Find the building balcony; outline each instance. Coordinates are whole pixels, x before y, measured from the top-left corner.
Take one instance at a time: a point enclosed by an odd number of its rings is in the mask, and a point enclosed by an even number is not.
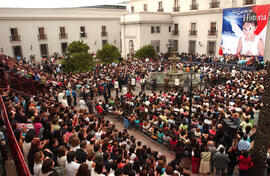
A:
[[[21,41],[21,39],[20,35],[11,35],[10,38],[11,43],[12,42],[17,41]]]
[[[104,36],[108,36],[108,32],[101,32],[101,36],[106,37]]]
[[[82,38],[86,38],[87,37],[87,33],[80,33],[80,37]]]
[[[160,29],[158,29],[157,28],[156,33],[160,33]]]
[[[173,7],[173,12],[179,12],[180,10],[180,6],[176,7]]]
[[[164,12],[164,10],[165,9],[161,8],[156,11],[158,12]]]
[[[209,30],[208,32],[208,36],[212,36],[217,37],[217,33],[218,35],[217,31],[218,32],[217,30],[213,31]]]
[[[68,38],[68,34],[59,34],[59,39],[64,39]]]
[[[198,10],[198,4],[193,4],[191,5],[190,6],[190,10]]]
[[[256,4],[256,0],[243,0],[243,5],[249,5]]]
[[[190,30],[189,33],[190,36],[197,36],[197,30]]]
[[[210,8],[219,8],[220,6],[220,2],[211,2],[210,4]]]
[[[174,30],[176,31],[172,31],[172,35],[179,35],[179,30]]]
[[[46,40],[47,39],[47,35],[45,34],[39,34],[38,36],[38,40]]]

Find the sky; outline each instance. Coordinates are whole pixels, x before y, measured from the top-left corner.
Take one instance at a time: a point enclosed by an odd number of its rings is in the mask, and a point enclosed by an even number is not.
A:
[[[0,0],[0,7],[4,7],[21,8],[53,8],[68,7],[72,7],[91,6],[95,5],[114,4],[120,3],[126,1],[128,0]]]

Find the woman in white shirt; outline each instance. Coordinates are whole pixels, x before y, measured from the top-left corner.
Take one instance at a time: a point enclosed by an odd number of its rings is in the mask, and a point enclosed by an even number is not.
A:
[[[31,130],[27,132],[25,137],[25,141],[23,143],[23,150],[24,158],[28,165],[28,162],[27,157],[31,147],[31,142],[34,137],[35,133],[35,132]]]
[[[40,172],[41,172],[42,164],[44,159],[44,155],[42,151],[41,150],[37,152],[34,154],[34,166],[33,168],[34,172],[34,176],[39,176]]]
[[[59,169],[60,167],[61,172],[57,174],[60,175],[58,176],[66,175],[65,165],[66,163],[66,157],[67,151],[66,147],[62,145],[63,146],[59,146],[58,151],[57,162]]]
[[[68,152],[67,156],[67,160],[65,165],[66,171],[66,176],[74,176],[76,173],[80,165],[81,164],[76,163],[75,161],[76,153],[75,151],[71,151],[69,152]]]

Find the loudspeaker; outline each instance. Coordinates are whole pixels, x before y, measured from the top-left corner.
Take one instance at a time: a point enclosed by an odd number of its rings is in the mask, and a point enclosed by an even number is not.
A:
[[[232,139],[236,137],[237,130],[237,126],[234,122],[229,119],[223,119],[223,125],[224,135],[229,138]]]

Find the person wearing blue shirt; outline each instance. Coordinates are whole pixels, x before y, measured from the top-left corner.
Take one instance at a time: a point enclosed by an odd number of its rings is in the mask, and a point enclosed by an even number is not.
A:
[[[77,104],[77,95],[76,90],[73,89],[72,92],[72,94],[74,102],[74,106],[78,105]]]
[[[71,105],[71,95],[69,89],[68,90],[67,88],[66,93],[68,104],[70,107]]]

